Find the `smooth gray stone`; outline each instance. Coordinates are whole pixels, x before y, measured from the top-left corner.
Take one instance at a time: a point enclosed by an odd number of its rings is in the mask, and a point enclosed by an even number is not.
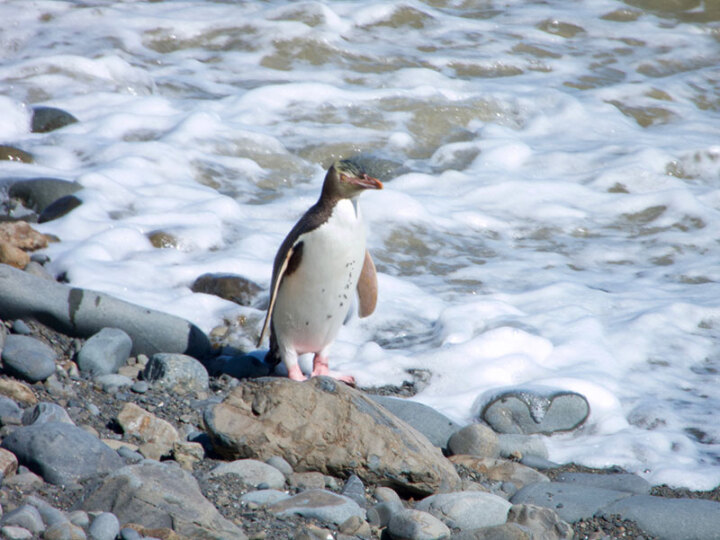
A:
[[[532,455],[525,455],[520,461],[521,464],[534,468],[540,471],[547,470],[555,469],[560,467],[563,465],[538,456]]]
[[[107,512],[102,512],[93,520],[88,530],[88,538],[91,540],[114,540],[120,532],[120,524],[118,518],[113,513]]]
[[[291,496],[282,491],[273,489],[264,489],[266,490],[252,491],[241,496],[240,501],[244,503],[253,503],[262,506],[266,506],[274,504],[290,497]]]
[[[4,371],[21,379],[32,383],[44,380],[55,372],[56,353],[48,345],[30,336],[10,335],[6,338],[2,353],[2,359]],[[5,296],[5,292],[1,296]]]
[[[347,480],[344,485],[341,494],[353,500],[362,507],[367,506],[367,501],[365,497],[365,487],[361,479],[353,473]]]
[[[0,525],[4,526],[6,525],[22,527],[37,535],[43,532],[45,528],[42,518],[38,510],[33,506],[29,504],[24,504],[5,514],[0,521]]]
[[[599,474],[572,472],[565,472],[558,475],[555,479],[556,482],[575,484],[619,491],[623,491],[641,495],[649,494],[652,486],[644,479],[636,475],[628,473],[606,474]]]
[[[45,525],[47,526],[51,526],[57,523],[63,522],[68,520],[67,516],[60,510],[54,507],[44,500],[34,495],[31,495],[26,498],[26,502],[36,508],[39,512]]]
[[[22,415],[22,424],[26,426],[51,422],[62,422],[75,425],[65,409],[57,404],[49,402],[41,402],[23,411],[25,412]]]
[[[548,459],[548,450],[543,440],[537,435],[511,434],[499,434],[498,439],[500,456],[506,458],[513,458],[519,455],[523,458],[530,456],[535,456],[544,459]]]
[[[293,474],[293,469],[291,465],[284,458],[280,456],[272,456],[264,462],[274,467],[280,471],[286,478]]]
[[[428,512],[441,520],[450,527],[465,530],[501,525],[506,522],[509,509],[513,506],[506,500],[496,495],[479,491],[468,491],[466,492],[443,493],[432,495],[418,502],[414,507],[418,510]]]
[[[129,463],[137,463],[143,460],[144,458],[140,453],[129,448],[124,446],[120,446],[117,450],[117,453]]]
[[[491,458],[495,458],[499,456],[500,450],[498,435],[489,427],[483,424],[475,423],[464,427],[453,434],[448,441],[448,448],[453,455],[471,455]]]
[[[152,357],[143,371],[142,376],[144,380],[151,382],[154,386],[171,390],[176,393],[199,392],[206,392],[209,387],[209,378],[207,370],[198,360],[188,355],[173,353],[156,353]]]
[[[608,505],[631,495],[630,493],[593,487],[555,482],[542,482],[525,486],[512,496],[510,500],[513,504],[532,504],[552,509],[565,521],[572,523],[585,518],[590,519],[599,511]]]
[[[450,437],[462,427],[439,412],[424,404],[405,399],[387,396],[367,395],[369,397],[428,438],[432,444],[441,448],[446,448]]]
[[[406,540],[435,540],[450,536],[451,531],[444,523],[434,516],[426,512],[415,510],[405,510],[395,514],[394,513],[389,522],[387,528],[391,538],[396,538]]]
[[[71,512],[68,516],[69,521],[75,525],[82,528],[87,529],[90,525],[90,518],[87,512],[80,510],[76,510]]]
[[[56,200],[68,195],[75,193],[84,188],[82,185],[76,182],[53,178],[46,178],[43,177],[14,181],[10,187],[8,193],[11,198],[20,199],[26,207],[31,208],[39,213]]]
[[[492,397],[481,409],[479,417],[499,433],[531,434],[536,433],[551,434],[559,431],[569,431],[577,428],[585,422],[590,412],[589,404],[584,396],[575,392],[549,387],[536,386],[506,389]]]
[[[31,131],[34,133],[44,133],[56,130],[79,121],[76,117],[68,112],[58,108],[45,106],[35,106],[32,110]]]
[[[74,195],[68,195],[54,201],[43,210],[38,217],[38,223],[45,223],[62,217],[70,212],[82,204],[82,200]]]
[[[607,505],[599,512],[604,516],[619,514],[623,519],[635,521],[642,530],[663,540],[717,540],[720,536],[720,503],[715,501],[696,499],[670,499],[646,495],[635,495]]]
[[[356,502],[348,498],[323,489],[310,489],[276,503],[267,508],[274,514],[280,516],[298,515],[319,520],[328,523],[341,524],[352,516],[365,517],[365,512]]]
[[[93,376],[116,373],[127,361],[132,350],[132,340],[126,332],[117,328],[104,328],[97,333],[90,337],[83,345],[77,355],[77,363],[80,370]]]
[[[122,466],[123,462],[117,453],[94,436],[79,427],[60,422],[48,422],[18,428],[2,440],[2,447],[14,453],[19,462],[43,477],[45,481],[57,485],[71,484],[110,472]]]
[[[109,393],[115,393],[122,389],[128,388],[133,384],[133,380],[126,376],[114,373],[95,376],[95,382],[101,385],[104,392]]]
[[[157,352],[179,352],[201,359],[211,354],[209,339],[198,327],[180,318],[125,302],[108,295],[44,280],[9,266],[0,264],[0,310],[5,318],[25,318],[34,319],[56,330],[71,336],[88,337],[107,327],[121,328],[131,337],[133,344],[132,354],[144,354],[151,355]]]
[[[375,504],[367,512],[367,519],[370,524],[379,528],[387,526],[394,514],[404,511],[405,509],[400,501],[386,501]]]
[[[22,319],[18,319],[13,322],[12,327],[13,333],[21,335],[28,335],[32,333],[31,329]]]
[[[2,424],[8,423],[13,424],[17,424],[21,423],[23,415],[23,411],[17,403],[12,399],[8,397],[0,395],[0,420]]]
[[[136,393],[141,394],[142,394],[146,393],[149,389],[150,385],[145,381],[137,381],[131,385],[131,390]]]
[[[121,540],[141,540],[145,538],[132,528],[123,528],[120,532],[120,536]]]
[[[253,487],[257,487],[262,484],[266,484],[271,489],[282,489],[285,484],[285,477],[279,470],[272,466],[263,462],[252,459],[243,459],[234,461],[222,463],[212,469],[209,474],[211,478],[231,474],[235,475],[244,483]]]

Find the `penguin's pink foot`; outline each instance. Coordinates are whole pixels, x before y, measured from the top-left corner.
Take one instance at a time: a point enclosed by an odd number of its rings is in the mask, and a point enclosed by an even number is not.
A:
[[[313,362],[313,367],[312,376],[328,376],[354,387],[356,383],[354,377],[350,375],[338,374],[340,373],[329,371],[328,359],[318,354],[315,354]]]
[[[298,365],[296,364],[288,368],[288,376],[291,380],[300,381],[306,381],[306,376],[302,372]]]

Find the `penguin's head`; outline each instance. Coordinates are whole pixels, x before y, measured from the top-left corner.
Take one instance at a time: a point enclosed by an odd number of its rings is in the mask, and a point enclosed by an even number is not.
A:
[[[355,162],[351,160],[338,160],[328,169],[323,188],[323,192],[338,198],[354,198],[366,189],[382,189],[383,185],[378,179],[369,175]]]

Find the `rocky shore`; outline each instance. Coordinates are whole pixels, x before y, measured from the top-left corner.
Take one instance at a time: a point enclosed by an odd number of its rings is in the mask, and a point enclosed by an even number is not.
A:
[[[541,434],[579,429],[590,412],[584,396],[551,388],[519,388],[488,398],[476,423],[461,427],[428,407],[404,399],[418,390],[428,373],[412,372],[402,387],[353,388],[324,377],[300,383],[273,376],[258,357],[232,349],[222,328],[207,336],[191,323],[98,293],[67,286],[46,272],[43,257],[30,254],[49,240],[23,221],[9,220],[0,236],[0,299],[0,475],[0,537],[9,539],[268,538],[328,539],[562,539],[645,538],[710,540],[720,538],[720,488],[703,494],[650,485],[644,479],[620,470],[595,470],[549,462]],[[72,196],[80,188],[47,179],[12,183],[5,206],[12,207],[12,196],[41,214],[58,201]],[[203,291],[250,303],[260,290],[237,276],[202,276]]]

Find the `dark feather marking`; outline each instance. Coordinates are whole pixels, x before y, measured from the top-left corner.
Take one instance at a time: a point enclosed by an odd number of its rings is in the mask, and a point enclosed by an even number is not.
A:
[[[293,246],[293,253],[290,258],[287,265],[286,269],[283,275],[283,279],[289,276],[296,271],[300,264],[301,263],[304,243],[301,241]]]

